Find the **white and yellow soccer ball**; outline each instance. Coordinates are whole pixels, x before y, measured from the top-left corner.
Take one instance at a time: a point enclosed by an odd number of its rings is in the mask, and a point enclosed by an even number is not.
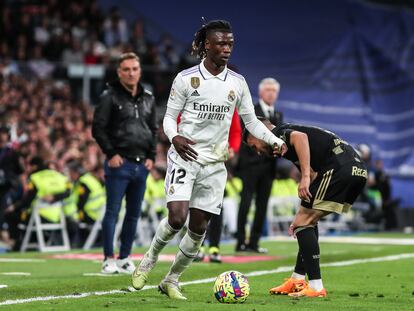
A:
[[[241,273],[237,271],[228,271],[219,275],[216,280],[214,286],[214,294],[217,300],[221,303],[242,303],[246,300],[249,295],[250,291],[250,286],[247,277]]]

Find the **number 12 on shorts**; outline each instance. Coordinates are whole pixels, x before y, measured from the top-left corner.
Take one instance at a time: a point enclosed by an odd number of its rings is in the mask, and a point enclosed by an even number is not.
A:
[[[186,172],[185,170],[180,168],[181,169],[175,170],[177,169],[173,169],[170,174],[171,175],[170,184],[184,184],[184,182],[182,179],[186,176]]]

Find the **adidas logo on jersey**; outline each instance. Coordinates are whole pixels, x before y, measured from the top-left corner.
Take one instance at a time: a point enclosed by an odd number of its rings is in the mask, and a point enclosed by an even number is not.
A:
[[[191,95],[192,96],[200,96],[200,95],[196,89]]]

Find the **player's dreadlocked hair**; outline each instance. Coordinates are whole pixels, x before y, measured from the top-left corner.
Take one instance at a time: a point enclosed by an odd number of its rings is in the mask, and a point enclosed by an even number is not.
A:
[[[231,33],[232,31],[231,26],[229,22],[224,20],[214,20],[207,23],[203,16],[203,24],[199,30],[195,33],[193,42],[192,43],[192,55],[196,55],[200,58],[206,57],[205,42],[208,33],[217,31],[222,32],[227,32]]]

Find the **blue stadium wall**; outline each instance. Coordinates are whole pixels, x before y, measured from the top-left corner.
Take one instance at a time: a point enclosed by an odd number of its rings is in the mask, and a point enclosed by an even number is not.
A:
[[[401,207],[414,207],[414,198],[411,194],[414,183],[414,11],[401,7],[391,7],[368,4],[362,1],[331,0],[259,1],[244,3],[237,1],[157,1],[99,0],[107,8],[115,4],[119,6],[130,20],[143,15],[150,24],[159,30],[169,32],[182,46],[189,45],[196,30],[200,25],[202,15],[207,19],[228,19],[232,24],[236,40],[232,63],[246,77],[253,95],[257,97],[257,85],[261,78],[271,76],[278,79],[282,86],[278,108],[284,112],[287,121],[319,126],[332,130],[353,145],[366,142],[374,149],[374,157],[383,159],[387,171],[392,175],[394,197],[402,198]]]

